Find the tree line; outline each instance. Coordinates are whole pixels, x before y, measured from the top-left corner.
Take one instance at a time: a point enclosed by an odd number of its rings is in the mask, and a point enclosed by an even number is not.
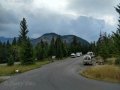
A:
[[[10,65],[14,64],[15,61],[20,61],[22,65],[26,64],[25,65],[31,64],[35,64],[35,60],[39,61],[43,61],[46,58],[50,58],[51,60],[52,56],[56,56],[57,59],[62,59],[62,58],[70,56],[71,53],[82,52],[83,52],[83,54],[87,53],[89,50],[89,45],[88,45],[81,44],[81,42],[77,40],[76,36],[73,37],[73,40],[69,46],[68,44],[67,46],[66,41],[62,41],[60,36],[59,36],[56,38],[53,37],[51,40],[50,44],[47,43],[42,40],[34,46],[32,45],[28,36],[27,35],[29,31],[27,26],[27,23],[25,18],[24,17],[20,23],[20,34],[17,39],[16,37],[15,39],[15,36],[14,39],[12,43],[12,45],[9,41],[9,39],[6,43],[4,42],[5,43],[0,42],[0,63],[6,63],[7,61],[8,65]]]
[[[115,63],[115,64],[120,66],[120,3],[119,6],[118,4],[116,8],[115,6],[115,9],[119,15],[118,26],[117,30],[115,31],[117,32],[112,32],[112,34],[107,34],[106,32],[102,33],[100,33],[100,35],[99,39],[95,44],[95,42],[90,45],[92,51],[95,52],[96,55],[101,56],[104,60],[106,63],[106,59],[110,57],[115,57],[116,58]]]

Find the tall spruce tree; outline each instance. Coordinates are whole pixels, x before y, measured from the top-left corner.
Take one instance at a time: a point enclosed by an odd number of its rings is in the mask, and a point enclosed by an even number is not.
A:
[[[58,36],[55,42],[56,52],[56,58],[60,59],[64,58],[63,57],[62,44],[62,42],[60,36]]]
[[[119,65],[120,67],[120,55],[119,57],[120,53],[120,2],[118,6],[117,4],[117,8],[116,6],[115,8],[119,15],[118,26],[116,33],[114,32],[113,31],[113,36],[114,44],[117,49],[116,48],[117,52],[116,55],[117,53],[117,58],[115,62],[115,64]]]
[[[18,44],[21,45],[21,43],[25,41],[26,39],[27,41],[27,33],[29,32],[27,28],[27,23],[25,18],[23,18],[23,19],[20,23],[20,32],[19,30],[20,34],[18,38]]]
[[[35,63],[34,52],[33,47],[28,37],[27,36],[28,31],[27,27],[27,23],[24,17],[23,19],[20,23],[20,30],[21,28],[20,34],[18,39],[19,43],[19,44],[21,47],[20,53],[19,54],[19,58],[21,62],[21,64],[29,65],[30,64],[34,64]]]

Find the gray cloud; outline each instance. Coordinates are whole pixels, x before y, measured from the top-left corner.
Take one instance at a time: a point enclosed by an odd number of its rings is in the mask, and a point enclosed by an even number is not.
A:
[[[76,12],[77,14],[81,14],[82,15],[76,18],[72,18],[71,19],[70,14],[62,14],[50,11],[48,9],[44,8],[35,8],[32,4],[34,0],[6,0],[10,3],[9,1],[15,2],[13,3],[20,2],[25,3],[18,6],[16,5],[12,8],[8,9],[4,6],[4,3],[0,5],[0,13],[1,11],[0,18],[0,36],[11,37],[17,37],[19,33],[20,30],[19,26],[20,22],[24,16],[26,18],[29,32],[28,35],[29,37],[36,38],[42,35],[43,34],[51,32],[54,32],[58,34],[64,35],[73,34],[78,36],[89,41],[90,42],[98,39],[100,31],[105,31],[109,33],[112,31],[116,30],[117,25],[111,25],[105,22],[105,20],[93,17],[97,14],[98,15],[111,15],[116,16],[117,14],[115,10],[114,9],[114,4],[115,6],[118,4],[118,0],[115,1],[111,0],[105,0],[104,2],[100,0],[92,0],[88,2],[88,0],[71,0],[66,8],[68,10]],[[12,5],[10,4],[11,6],[9,7],[12,7]],[[13,9],[15,8],[16,6],[16,9]],[[27,6],[28,4],[28,8]]]
[[[6,9],[1,6],[3,5],[0,5],[0,24],[5,24],[14,23],[18,23],[19,22],[18,18],[18,14],[16,13],[12,10],[6,10]]]
[[[85,0],[71,0],[71,2],[69,4],[68,9],[74,10],[78,12],[78,13],[93,14],[103,14],[101,15],[108,14],[113,14],[111,15],[115,14],[112,12],[115,12],[114,8],[118,3],[119,5],[119,0],[103,0],[105,1],[99,0],[89,0],[91,1]]]

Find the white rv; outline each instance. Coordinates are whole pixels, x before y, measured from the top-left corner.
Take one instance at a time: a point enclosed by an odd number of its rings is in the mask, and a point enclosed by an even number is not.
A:
[[[91,64],[92,66],[92,59],[90,55],[85,55],[83,58],[83,62],[84,66],[86,64]]]
[[[81,55],[80,52],[77,52],[76,55],[78,57],[82,56]]]
[[[71,58],[75,58],[76,57],[75,53],[72,53],[71,56]]]
[[[96,57],[95,56],[93,52],[89,52],[86,54],[91,56],[91,58],[92,58]]]

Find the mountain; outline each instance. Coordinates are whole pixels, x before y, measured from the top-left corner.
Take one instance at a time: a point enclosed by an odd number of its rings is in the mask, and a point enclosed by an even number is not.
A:
[[[0,37],[0,41],[3,43],[8,41],[8,39],[11,44],[14,38],[10,38]]]
[[[45,34],[40,37],[35,39],[31,38],[30,39],[32,44],[35,45],[42,40],[48,43],[49,45],[53,36],[54,36],[55,41],[57,37],[60,36],[62,41],[66,40],[66,42],[68,45],[73,41],[73,37],[76,35],[64,35],[62,36],[55,33],[47,33]],[[11,44],[14,38],[10,38],[0,37],[0,40],[3,44],[3,42],[7,42],[8,39]],[[80,41],[82,44],[89,45],[91,44],[87,41],[81,38],[76,36],[78,41]]]
[[[53,36],[54,37],[55,41],[57,37],[60,36],[62,41],[66,40],[66,43],[69,44],[73,41],[73,37],[76,35],[64,35],[62,36],[55,33],[49,33],[45,34],[38,38],[31,40],[31,42],[34,46],[35,45],[42,40],[45,42],[48,42],[49,45]],[[91,44],[87,41],[81,38],[76,36],[77,40],[81,42],[81,43],[86,45],[90,45]]]
[[[8,41],[8,39],[11,44],[12,44],[14,38],[10,38],[0,37],[0,41],[3,43]],[[33,38],[30,38],[30,40],[33,40]],[[18,37],[15,38],[18,39]]]

